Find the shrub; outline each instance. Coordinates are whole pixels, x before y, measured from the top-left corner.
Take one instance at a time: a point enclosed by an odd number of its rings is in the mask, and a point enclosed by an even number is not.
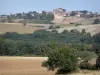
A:
[[[100,57],[99,55],[96,61],[96,66],[99,70],[100,68]]]
[[[28,23],[24,21],[22,24],[24,26],[28,25],[26,24]]]
[[[97,70],[96,64],[92,64],[87,61],[82,61],[84,62],[81,62],[79,66],[81,70],[82,69],[93,70]]]
[[[80,32],[78,30],[74,29],[73,29],[70,31],[71,33],[80,34]]]
[[[94,24],[100,24],[100,19],[95,19],[93,23]]]
[[[0,36],[0,41],[4,40],[4,38]]]
[[[97,43],[100,43],[100,32],[98,33],[93,36],[93,40]]]
[[[81,62],[79,66],[81,69],[85,69],[92,70],[92,64],[91,64],[86,61],[82,61],[84,62]]]
[[[77,23],[76,22],[75,27],[82,25],[81,23]]]
[[[81,34],[86,34],[86,30],[84,29],[82,29]]]
[[[6,23],[4,22],[8,21],[5,19],[1,19],[0,22]]]
[[[13,19],[8,19],[8,23],[13,23]]]
[[[60,26],[52,25],[51,26],[50,24],[49,29],[55,29],[60,28]]]
[[[70,24],[74,24],[76,23],[70,22]]]
[[[92,58],[98,56],[94,53],[96,52],[84,51],[78,51],[78,53],[77,53],[79,57],[83,60],[91,60]],[[85,49],[84,48],[84,50],[85,50]]]
[[[60,28],[60,26],[56,26],[56,28]]]
[[[51,25],[50,24],[49,29],[55,29],[57,28],[53,25]]]
[[[96,64],[95,64],[93,65],[92,66],[92,70],[98,70],[98,67],[97,69]]]
[[[48,58],[48,60],[42,63],[44,64],[41,66],[46,67],[50,70],[54,70],[57,69],[57,73],[58,73],[62,74],[70,72],[77,70],[77,65],[78,61],[77,58],[73,53],[74,51],[70,48],[62,47],[61,45],[61,48],[54,49],[53,51],[49,53]]]

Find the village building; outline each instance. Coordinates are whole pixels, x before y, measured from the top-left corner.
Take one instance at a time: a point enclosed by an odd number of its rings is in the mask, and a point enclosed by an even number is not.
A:
[[[5,15],[0,15],[0,18],[3,18],[5,19],[9,16]]]
[[[60,17],[64,17],[68,16],[69,13],[65,11],[67,10],[62,8],[56,8],[58,9],[54,9],[53,12],[54,15]]]

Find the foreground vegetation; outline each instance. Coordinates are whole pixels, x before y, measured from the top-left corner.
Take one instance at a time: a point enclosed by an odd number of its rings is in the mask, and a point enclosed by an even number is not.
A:
[[[66,45],[66,46],[70,44],[73,48],[83,50],[83,51],[85,50],[92,51],[98,54],[100,53],[99,48],[100,50],[100,33],[97,34],[93,36],[92,37],[90,33],[86,33],[86,31],[84,29],[80,32],[76,30],[71,30],[70,32],[66,30],[61,33],[59,33],[55,30],[51,31],[51,32],[44,30],[39,30],[33,33],[29,34],[20,34],[13,32],[8,32],[2,35],[1,34],[0,43],[0,55],[24,55],[29,54],[29,55],[33,54],[31,55],[47,56],[50,51],[53,51],[53,49],[55,46],[56,43],[57,47],[59,46]],[[88,47],[92,47],[90,48],[88,50]]]
[[[8,32],[0,36],[1,37],[0,42],[0,55],[2,56],[6,55],[15,56],[23,55],[21,56],[26,55],[43,56],[48,56],[48,61],[43,62],[43,64],[42,66],[46,67],[50,70],[53,70],[58,69],[57,73],[63,73],[75,71],[80,67],[81,69],[85,69],[96,70],[98,69],[100,64],[99,60],[100,48],[100,33],[97,34],[93,36],[92,37],[90,33],[86,33],[86,32],[84,29],[80,32],[76,30],[74,30],[68,31],[66,30],[61,33],[59,33],[55,30],[51,31],[51,32],[44,30],[39,30],[33,33],[29,34],[20,34],[13,32],[14,33]],[[98,57],[96,64],[92,65],[93,64],[88,63],[91,59],[96,58],[97,55]]]

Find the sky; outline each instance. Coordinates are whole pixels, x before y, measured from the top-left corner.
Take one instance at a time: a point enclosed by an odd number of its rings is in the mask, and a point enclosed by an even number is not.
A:
[[[43,10],[47,11],[51,11],[56,8],[64,8],[68,11],[77,10],[88,10],[94,12],[99,12],[100,14],[100,0],[0,0],[0,14],[5,14],[18,13],[25,12],[34,11],[38,11],[39,12]]]

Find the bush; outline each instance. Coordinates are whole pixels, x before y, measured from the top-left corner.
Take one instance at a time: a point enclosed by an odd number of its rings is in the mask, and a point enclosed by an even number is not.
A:
[[[97,70],[97,68],[95,64],[92,65],[92,64],[87,61],[82,61],[84,62],[81,62],[79,66],[81,70],[82,69],[93,70]]]
[[[8,21],[5,19],[1,19],[0,22],[6,23],[4,22]]]
[[[79,66],[81,69],[85,69],[92,70],[92,64],[91,64],[86,61],[82,62],[81,62]]]
[[[92,66],[92,70],[98,70],[98,67],[97,69],[96,64],[95,64],[93,65]]]
[[[70,22],[70,24],[74,24],[76,23]]]
[[[60,28],[60,26],[56,26],[56,28]]]
[[[50,24],[49,29],[55,29],[60,28],[60,26],[52,25],[51,26]]]
[[[81,23],[77,23],[76,22],[75,27],[82,25]]]
[[[81,34],[86,34],[86,30],[84,29],[82,29]]]
[[[80,32],[78,30],[74,29],[73,29],[70,31],[71,33],[80,34]]]
[[[13,23],[13,19],[8,19],[8,23]]]
[[[48,58],[48,60],[42,63],[44,64],[41,66],[46,67],[50,70],[54,70],[57,69],[57,73],[58,73],[62,74],[70,72],[77,70],[77,66],[78,68],[77,64],[78,62],[77,58],[73,53],[74,51],[70,48],[62,47],[61,45],[60,49],[58,46],[58,48],[53,50],[53,51],[49,53]]]
[[[93,23],[94,24],[100,24],[100,19],[95,19]]]
[[[79,57],[83,60],[90,60],[94,57],[96,57],[98,56],[94,53],[96,52],[84,51],[78,51],[78,53],[77,53]],[[84,50],[85,50],[85,49],[84,48]]]
[[[98,33],[93,36],[93,40],[97,43],[100,43],[100,32]]]
[[[4,40],[4,38],[0,36],[0,41]]]
[[[55,29],[57,28],[53,25],[51,25],[50,24],[49,29]]]
[[[100,57],[99,55],[96,61],[96,66],[99,70],[100,68]]]
[[[22,24],[23,26],[27,26],[27,22],[25,21],[23,21]]]

